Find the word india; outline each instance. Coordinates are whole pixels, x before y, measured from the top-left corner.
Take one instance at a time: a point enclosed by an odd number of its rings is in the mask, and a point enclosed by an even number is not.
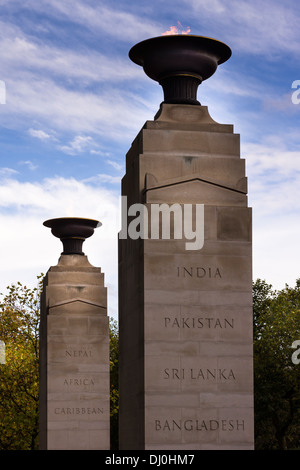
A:
[[[171,204],[163,203],[152,203],[146,204],[137,203],[127,206],[127,196],[121,196],[121,230],[119,233],[119,239],[125,239],[129,238],[135,240],[139,238],[144,239],[181,239],[192,240],[185,242],[185,250],[200,250],[204,244],[204,204],[183,204],[175,203]]]

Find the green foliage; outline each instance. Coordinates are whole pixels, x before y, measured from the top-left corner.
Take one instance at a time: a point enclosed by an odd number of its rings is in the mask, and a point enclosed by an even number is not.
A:
[[[300,365],[294,365],[291,358],[293,352],[292,343],[300,338],[300,289],[298,281],[294,288],[287,286],[282,291],[272,291],[272,288],[263,281],[258,280],[253,284],[254,318],[254,360],[255,382],[255,409],[256,449],[290,449],[300,447]]]
[[[0,305],[0,340],[5,343],[5,363],[0,364],[0,450],[36,449],[38,445],[38,432],[39,352],[39,300],[42,283],[42,275],[38,277],[39,281],[38,287],[31,290],[19,282],[7,288],[8,292]]]
[[[293,342],[300,339],[300,279],[294,288],[287,286],[282,291],[275,291],[264,281],[258,279],[253,285],[254,342],[255,416],[255,435],[256,449],[291,449],[300,448],[300,365],[292,362]],[[0,450],[27,449],[38,449],[38,443],[39,333],[40,303],[40,294],[42,287],[42,276],[38,276],[39,282],[37,288],[29,289],[20,283],[10,286],[0,305],[0,341],[5,342],[5,363],[0,365]],[[110,391],[111,441],[111,449],[118,449],[118,425],[119,403],[118,370],[119,339],[117,322],[110,320],[110,363],[111,385]]]

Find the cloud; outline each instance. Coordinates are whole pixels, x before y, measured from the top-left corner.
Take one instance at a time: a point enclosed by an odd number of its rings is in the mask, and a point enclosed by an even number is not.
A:
[[[91,149],[90,152],[90,154],[95,155],[105,156],[106,157],[110,155],[110,154],[111,153],[107,152],[101,150]]]
[[[30,136],[37,138],[44,141],[47,140],[52,139],[52,136],[49,134],[48,134],[42,130],[33,129],[29,129],[28,132]]]
[[[38,38],[28,37],[23,31],[18,28],[17,31],[9,31],[8,36],[4,35],[0,37],[2,72],[8,77],[20,70],[33,73],[37,71],[45,76],[49,75],[57,77],[57,79],[63,77],[69,85],[72,80],[86,87],[91,84],[105,80],[116,81],[138,78],[136,68],[131,65],[130,61],[126,58],[105,56],[104,54],[89,49],[85,50],[71,50],[68,48],[57,47],[56,45],[42,43]],[[4,23],[0,21],[0,28]]]
[[[242,158],[246,158],[246,172],[248,179],[248,193],[249,205],[253,210],[253,272],[254,278],[260,277],[270,283],[277,289],[283,289],[285,282],[294,287],[296,279],[300,277],[298,260],[300,255],[299,247],[300,189],[300,167],[299,150],[288,148],[289,139],[285,139],[279,135],[267,135],[262,142],[250,142],[242,144],[241,152]]]
[[[249,2],[237,0],[229,0],[225,2],[220,0],[184,0],[186,4],[193,9],[195,14],[201,14],[202,23],[203,27],[216,32],[217,38],[226,41],[235,48],[236,51],[243,51],[252,54],[268,56],[269,60],[273,60],[276,55],[283,54],[287,52],[299,55],[299,8],[295,2],[275,2],[272,0],[266,0],[262,2],[258,0],[253,0]]]
[[[83,152],[103,156],[102,162],[113,167],[116,174],[124,168],[115,161],[122,146],[126,149],[144,123],[156,113],[162,97],[161,87],[146,77],[141,68],[130,62],[127,55],[130,45],[145,38],[159,35],[178,19],[192,27],[192,34],[204,34],[226,41],[234,52],[232,62],[221,67],[213,78],[199,87],[199,99],[205,105],[202,95],[208,94],[208,104],[214,119],[242,127],[242,157],[246,158],[247,173],[249,178],[249,200],[254,209],[255,238],[255,266],[268,273],[267,262],[271,267],[271,273],[281,278],[286,277],[276,266],[295,274],[298,232],[297,220],[300,182],[299,177],[299,136],[296,122],[287,121],[289,128],[282,123],[278,136],[264,136],[269,132],[276,133],[274,126],[285,115],[297,112],[296,106],[291,108],[288,94],[292,80],[288,81],[286,95],[282,91],[282,82],[296,62],[294,56],[299,54],[299,5],[295,2],[218,0],[168,0],[162,3],[155,0],[151,5],[99,2],[92,0],[49,0],[45,2],[12,0],[1,3],[4,13],[0,26],[0,44],[1,78],[6,82],[7,104],[1,107],[0,123],[4,128],[22,130],[35,139],[33,144],[48,143],[70,155],[77,155]],[[10,277],[18,280],[46,269],[57,260],[60,244],[41,223],[47,218],[69,215],[98,218],[105,223],[86,244],[94,264],[102,266],[111,284],[111,291],[116,291],[117,277],[111,282],[117,268],[115,239],[116,229],[111,226],[117,204],[119,176],[112,176],[101,167],[91,170],[92,176],[82,181],[71,178],[50,178],[29,182],[18,182],[16,170],[6,167],[0,169],[0,226],[8,229],[2,231],[0,285]],[[33,169],[34,163],[29,154],[17,158],[18,163]],[[167,18],[175,11],[181,11],[183,16]],[[53,166],[53,172],[63,168]]]
[[[70,145],[60,146],[59,149],[64,152],[68,154],[73,155],[86,151],[90,146],[94,144],[93,140],[91,136],[84,136],[78,135],[68,144]]]
[[[0,170],[0,177],[5,178],[10,178],[13,174],[17,174],[18,173],[17,170],[11,168],[5,167],[1,167]]]
[[[32,171],[36,170],[39,167],[36,165],[31,161],[29,160],[25,160],[27,161],[19,161],[18,164],[21,165],[25,165]]]
[[[56,81],[49,78],[44,79],[42,75],[33,75],[24,73],[21,80],[18,74],[10,78],[9,85],[10,101],[1,110],[0,125],[10,128],[24,128],[28,121],[38,121],[43,128],[51,129],[59,134],[66,132],[73,132],[79,134],[91,133],[118,141],[124,141],[128,136],[129,132],[133,135],[149,117],[149,111],[154,114],[158,106],[153,103],[159,103],[159,99],[154,100],[152,95],[144,99],[143,103],[129,91],[116,88],[113,92],[110,88],[98,92],[66,88]],[[45,134],[35,132],[34,137],[44,137],[44,140],[48,139]]]
[[[51,231],[43,226],[44,221],[51,218],[68,216],[90,218],[100,220],[103,224],[84,245],[84,250],[93,266],[100,266],[105,275],[105,283],[108,289],[109,315],[117,316],[117,235],[119,228],[119,197],[117,191],[109,191],[99,184],[95,186],[70,178],[55,178],[45,179],[40,182],[21,182],[11,177],[10,179],[2,178],[0,188],[0,218],[1,236],[0,255],[1,259],[0,274],[0,293],[10,283],[19,281],[34,286],[37,275],[48,270],[51,265],[56,265],[61,252],[61,242],[51,235]]]
[[[266,97],[263,102],[264,109],[268,111],[273,111],[292,115],[300,112],[300,107],[292,102],[292,89],[290,93],[286,93],[283,95]]]
[[[37,214],[42,217],[75,216],[96,218],[91,215],[95,210],[98,215],[100,211],[112,210],[116,202],[116,194],[100,186],[95,187],[84,182],[71,178],[58,177],[50,178],[46,178],[39,182],[22,182],[17,179],[12,177],[8,178],[6,176],[0,180],[0,208],[9,208],[17,213],[26,211],[28,215]],[[104,204],[99,210],[99,200],[103,199]]]
[[[34,0],[26,2],[27,8],[42,12],[60,19],[64,18],[71,22],[78,24],[85,29],[91,31],[98,36],[100,32],[119,40],[124,41],[134,41],[139,39],[140,37],[145,38],[162,33],[160,25],[155,22],[148,19],[146,15],[142,17],[128,11],[128,6],[119,5],[112,7],[106,6],[104,2],[98,2],[94,5],[90,5],[86,2],[81,0],[65,0],[62,2],[58,0],[49,0],[45,3],[41,4]]]
[[[254,279],[259,278],[264,279],[271,284],[277,289],[283,289],[286,283],[294,287],[296,279],[300,278],[299,265],[299,214],[291,213],[286,213],[279,208],[277,212],[275,208],[273,217],[263,218],[258,215],[259,205],[253,206],[253,271]],[[263,199],[259,204],[264,204]]]
[[[113,176],[106,174],[99,174],[88,178],[84,180],[84,182],[91,183],[101,183],[116,184],[120,185],[121,176]]]
[[[242,148],[242,152],[246,159],[248,170],[250,170],[255,177],[267,174],[271,174],[273,178],[278,174],[283,183],[287,177],[300,177],[300,165],[299,150],[292,150],[288,148],[288,141],[286,142],[279,136],[270,135],[265,137],[263,142],[255,143],[243,143]]]
[[[205,81],[205,87],[216,92],[224,97],[230,97],[230,95],[234,95],[237,97],[246,97],[262,99],[266,92],[264,84],[256,78],[252,76],[251,77],[247,76],[243,71],[229,70],[225,68],[221,65],[212,79]]]
[[[115,140],[122,140],[131,128],[136,130],[138,125],[147,119],[149,109],[153,109],[153,101],[146,91],[142,100],[134,93],[126,89],[127,82],[133,88],[138,84],[148,83],[148,79],[139,67],[131,63],[126,55],[109,54],[106,49],[98,51],[84,45],[78,48],[64,47],[35,36],[36,32],[21,29],[22,21],[15,25],[7,21],[0,21],[0,48],[1,78],[5,80],[7,92],[6,105],[1,108],[0,122],[4,127],[23,129],[28,120],[39,123],[38,127],[30,126],[29,135],[45,142],[54,139],[54,131],[68,131],[78,133],[94,133],[111,137]],[[81,8],[86,9],[85,5],[77,1],[74,10]],[[33,8],[37,8],[38,2],[30,2]],[[60,11],[60,2],[54,2],[56,8]],[[114,125],[118,116],[118,127]],[[54,129],[50,134],[46,129]],[[73,5],[68,14],[72,14]],[[87,11],[93,11],[90,6]],[[70,151],[74,151],[71,146]]]
[[[115,169],[119,171],[124,170],[124,166],[119,164],[119,163],[116,162],[111,160],[107,160],[105,161]]]

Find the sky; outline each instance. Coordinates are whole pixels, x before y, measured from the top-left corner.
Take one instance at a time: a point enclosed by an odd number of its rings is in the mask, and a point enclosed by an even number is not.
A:
[[[234,125],[234,132],[241,135],[241,157],[245,158],[249,194],[248,201],[253,210],[253,279],[262,278],[276,289],[293,286],[299,277],[300,137],[300,61],[300,3],[296,0],[151,0],[113,0],[0,0],[0,292],[5,293],[7,286],[18,281],[30,287],[37,285],[37,276],[57,264],[62,245],[43,224],[45,220],[56,217],[73,216],[100,220],[103,224],[84,244],[84,250],[93,265],[101,267],[108,290],[108,315],[117,319],[117,239],[121,182],[125,169],[125,156],[133,140],[146,121],[153,119],[163,98],[161,87],[145,75],[142,68],[131,62],[127,54],[131,47],[142,40],[158,36],[180,22],[184,30],[190,28],[192,34],[211,37],[227,43],[232,51],[232,58],[218,68],[214,76],[201,84],[198,90],[198,100],[209,109],[210,114],[216,122]]]

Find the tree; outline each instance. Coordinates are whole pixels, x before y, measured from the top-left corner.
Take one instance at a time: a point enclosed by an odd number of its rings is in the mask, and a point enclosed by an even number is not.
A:
[[[256,449],[285,449],[300,448],[300,365],[292,361],[293,349],[291,344],[300,339],[300,279],[294,288],[287,286],[282,291],[275,291],[264,281],[258,279],[253,285],[254,341],[255,411]],[[38,449],[38,441],[39,338],[40,294],[42,287],[42,274],[35,289],[29,289],[19,282],[9,288],[0,305],[0,341],[5,344],[5,362],[0,361],[0,450],[27,449]],[[111,385],[110,391],[111,407],[111,449],[118,449],[118,401],[119,397],[118,382],[118,331],[117,322],[110,320],[110,363]]]
[[[10,286],[0,305],[0,339],[5,345],[5,362],[0,365],[0,450],[32,450],[38,448],[38,400],[39,378],[39,321],[40,315],[39,306],[40,294],[42,286],[42,274],[38,279],[38,287],[30,289],[20,283]]]
[[[279,449],[296,448],[300,446],[300,366],[292,362],[293,342],[300,339],[300,293],[299,280],[294,288],[287,286],[281,291],[273,291],[270,285],[258,279],[253,285],[254,317],[254,360],[255,382],[255,411],[256,449]]]

